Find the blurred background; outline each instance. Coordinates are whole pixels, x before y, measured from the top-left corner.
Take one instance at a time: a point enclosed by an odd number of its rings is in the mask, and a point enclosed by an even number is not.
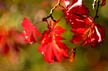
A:
[[[108,0],[107,1],[105,6],[99,8],[99,18],[97,19],[96,20],[97,23],[102,25],[105,26],[106,34],[105,37],[103,44],[99,45],[94,48],[90,48],[89,46],[85,47],[82,47],[78,45],[74,45],[69,42],[69,41],[72,37],[73,34],[70,31],[70,26],[66,24],[64,18],[58,23],[68,31],[63,34],[63,35],[66,40],[63,42],[66,43],[70,48],[74,48],[77,47],[75,59],[73,62],[69,62],[68,60],[61,60],[63,61],[59,63],[49,64],[45,62],[42,56],[38,51],[38,45],[40,44],[35,44],[31,45],[23,43],[20,36],[19,37],[18,33],[21,33],[23,30],[21,26],[21,23],[24,17],[26,17],[30,19],[33,23],[41,32],[42,33],[46,28],[46,24],[41,21],[43,17],[45,17],[49,14],[50,10],[56,2],[57,0],[53,1],[55,0],[0,0],[0,71],[108,71],[108,33],[107,35],[108,30],[106,27],[108,27]],[[95,13],[95,12],[92,8],[92,4],[93,0],[83,0],[85,4],[88,8],[90,11],[89,15],[93,17]],[[58,8],[53,14],[56,19],[58,19],[62,14],[62,10],[61,12]]]

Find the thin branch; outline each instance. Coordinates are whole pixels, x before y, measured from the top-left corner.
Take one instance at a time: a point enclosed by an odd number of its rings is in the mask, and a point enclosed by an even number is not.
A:
[[[54,5],[50,12],[50,14],[52,14],[54,10],[58,7],[59,4],[60,6],[60,1],[62,0],[57,0],[59,1],[55,4],[57,5]]]
[[[92,4],[94,10],[96,7],[97,0],[94,0]]]
[[[98,14],[100,4],[100,0],[98,0],[97,4],[96,13],[94,17],[94,20],[99,17]]]
[[[58,0],[58,3],[57,1],[56,5],[53,6],[53,7],[50,11],[49,15],[47,17],[43,18],[43,21],[45,21],[49,18],[51,18],[55,23],[56,21],[52,15],[54,11],[60,4],[60,1],[62,0]]]

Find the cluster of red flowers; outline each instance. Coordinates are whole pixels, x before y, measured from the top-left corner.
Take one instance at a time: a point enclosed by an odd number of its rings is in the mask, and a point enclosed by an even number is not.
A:
[[[88,12],[88,10],[84,5],[82,1],[83,0],[75,0],[77,2],[73,2],[75,1],[73,0],[72,4],[70,5],[71,4],[67,5],[66,3],[66,8],[64,8],[64,14],[66,18],[66,20],[72,27],[72,31],[74,34],[74,35],[71,41],[72,41],[72,43],[76,44],[80,42],[81,41],[83,46],[88,45],[92,46],[90,47],[95,47],[96,44],[102,42],[104,37],[104,29],[101,25],[97,24],[95,24],[95,22],[93,18],[89,16],[88,15],[89,10]]]
[[[25,32],[22,34],[26,34],[23,36],[25,37],[25,41],[31,44],[31,42],[39,42],[40,44],[39,49],[39,53],[40,51],[42,55],[43,53],[44,58],[47,62],[52,63],[55,61],[59,62],[59,60],[60,62],[62,57],[68,58],[68,53],[67,53],[69,48],[61,41],[61,40],[65,39],[60,35],[65,32],[65,29],[61,28],[63,27],[57,26],[56,25],[59,21],[59,20],[55,22],[51,21],[46,21],[46,22],[48,26],[47,30],[45,30],[41,35],[39,32],[37,28],[35,28],[27,18],[25,18],[22,24]],[[36,41],[37,38],[35,37],[40,36],[40,41]]]
[[[23,23],[22,21],[22,26],[24,29],[23,35],[25,38],[25,40],[26,42],[31,44],[35,42],[37,42],[41,45],[37,48],[39,48],[39,52],[44,56],[45,61],[50,62],[48,63],[60,62],[63,57],[68,59],[71,58],[70,61],[74,61],[73,60],[75,56],[75,48],[73,48],[71,49],[66,46],[66,44],[65,44],[61,41],[65,39],[60,35],[66,31],[66,30],[60,26],[55,25],[60,21],[60,19],[58,20],[54,20],[52,16],[52,14],[46,18],[44,18],[45,23],[46,21],[47,26],[47,30],[46,30],[41,34],[38,29],[34,26],[33,25],[27,18],[24,18]],[[95,19],[88,15],[89,11],[88,10],[82,1],[83,0],[72,0],[72,2],[69,1],[71,0],[61,0],[61,1],[59,0],[59,1],[64,3],[65,6],[62,6],[63,14],[64,12],[64,17],[66,18],[66,22],[69,23],[72,28],[72,33],[74,33],[73,38],[72,36],[71,42],[74,44],[81,44],[83,46],[90,45],[91,47],[95,47],[97,44],[102,42],[105,34],[104,33],[104,27],[98,24],[96,24]],[[104,4],[105,6],[106,0],[102,0],[101,3],[102,7]],[[71,54],[69,57],[69,53],[71,50]],[[51,17],[51,19],[50,20],[47,18]],[[97,0],[93,0],[95,1]]]

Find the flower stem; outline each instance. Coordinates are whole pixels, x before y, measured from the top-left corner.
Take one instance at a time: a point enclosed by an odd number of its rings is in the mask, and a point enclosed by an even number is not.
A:
[[[98,0],[97,5],[96,12],[95,13],[94,20],[99,17],[98,14],[100,4],[100,0]]]
[[[45,21],[49,18],[51,18],[55,23],[56,21],[52,15],[54,11],[60,4],[60,1],[62,0],[58,0],[58,1],[53,7],[50,11],[49,15],[47,17],[43,18],[43,21]]]

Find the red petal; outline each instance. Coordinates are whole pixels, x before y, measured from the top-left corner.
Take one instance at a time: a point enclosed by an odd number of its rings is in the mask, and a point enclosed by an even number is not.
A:
[[[49,35],[45,33],[44,33],[40,41],[41,41],[41,44],[47,44],[52,41],[51,37],[49,37]]]
[[[37,36],[40,36],[40,33],[36,27],[32,25],[32,23],[26,18],[25,17],[22,23],[22,26],[27,34],[30,34],[32,32],[36,33]]]
[[[58,40],[63,40],[65,39],[61,36],[55,36],[55,39]]]
[[[50,43],[48,47],[47,45],[47,47],[44,57],[47,62],[52,63],[54,62],[53,57],[53,49],[51,44]]]
[[[24,34],[23,32],[26,42],[33,43],[31,42],[36,42],[37,40],[37,36],[41,36],[41,35],[37,28],[33,26],[31,22],[26,18],[25,17],[22,23],[22,27],[24,28]]]
[[[102,6],[106,5],[106,0],[102,0],[101,6]]]
[[[59,35],[65,32],[65,29],[61,28],[63,27],[57,26],[54,30],[55,33]]]
[[[72,0],[72,4],[76,3],[78,0]]]
[[[60,47],[59,49],[58,45],[54,44],[52,44],[53,53],[54,57],[54,61],[60,62],[61,60],[61,56],[62,58]]]
[[[0,27],[0,44],[4,44],[6,42],[8,34],[7,30],[3,27]]]
[[[68,7],[70,3],[70,0],[62,0],[60,1],[64,3],[66,7]]]
[[[87,15],[88,13],[88,8],[85,7],[83,3],[82,5],[73,7],[70,11],[69,13],[72,14],[77,13],[75,14],[83,15]]]
[[[63,57],[67,58],[68,57],[68,53],[67,53],[69,48],[63,43],[59,41],[56,41],[57,44],[61,50],[61,53]]]
[[[62,43],[64,42],[57,41],[56,42],[59,47],[60,48],[66,50],[64,51],[68,51],[68,46],[67,48],[66,44]]]
[[[79,34],[79,35],[84,34],[87,29],[85,28],[72,28],[72,32]]]
[[[101,26],[97,24],[93,27],[95,28],[92,28],[93,33],[92,33],[84,40],[83,41],[82,45],[85,46],[86,45],[90,45],[91,47],[95,47],[95,45],[102,42],[105,34],[104,33],[104,28]]]
[[[89,17],[86,17],[84,20],[85,24],[89,24],[88,25],[93,23],[93,18]]]
[[[102,41],[105,36],[105,31],[104,27],[97,24],[96,23],[96,28],[97,26],[98,30],[100,33],[102,39]]]
[[[24,34],[20,34],[16,31],[12,30],[11,33],[13,34],[11,34],[14,39],[17,43],[24,44],[25,43],[24,39],[25,40],[23,36],[24,36]]]
[[[75,34],[72,39],[71,42],[75,44],[78,44],[83,38],[83,36],[82,38],[80,34]]]
[[[68,58],[68,52],[64,50],[62,51],[62,55],[64,58]]]
[[[31,22],[26,18],[25,17],[22,23],[22,27],[23,27],[25,31],[31,32],[32,29],[33,31],[33,26]]]
[[[2,45],[1,51],[3,55],[7,55],[9,52],[9,46],[6,42],[6,45],[5,43],[3,47]]]

